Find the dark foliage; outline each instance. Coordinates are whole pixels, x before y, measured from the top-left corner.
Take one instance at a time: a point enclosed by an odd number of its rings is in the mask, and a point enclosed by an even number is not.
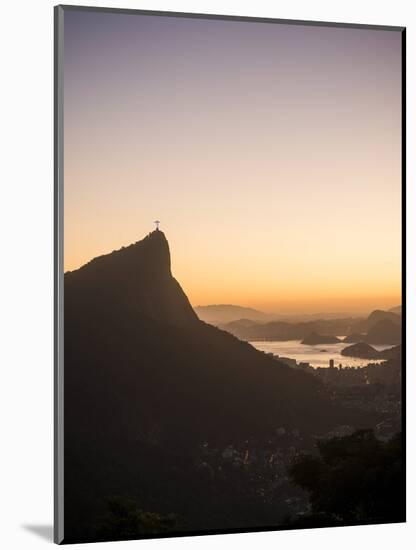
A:
[[[308,492],[311,506],[311,514],[297,521],[297,525],[342,525],[397,522],[405,521],[405,493],[401,433],[385,443],[377,439],[372,430],[361,430],[349,436],[322,441],[318,444],[319,456],[305,455],[298,458],[290,469],[290,476],[295,483]]]
[[[123,497],[119,496],[108,499],[107,510],[96,530],[96,541],[123,540],[136,539],[144,536],[159,535],[169,532],[173,532],[178,531],[178,518],[173,514],[160,514],[153,512],[143,511],[139,506],[136,500],[129,497]]]

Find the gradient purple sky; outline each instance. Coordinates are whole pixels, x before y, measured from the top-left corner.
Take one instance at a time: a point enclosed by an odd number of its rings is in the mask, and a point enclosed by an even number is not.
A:
[[[154,219],[159,219],[171,246],[173,272],[194,304],[235,303],[271,311],[291,312],[325,310],[360,311],[400,304],[401,252],[401,32],[391,31],[165,17],[66,10],[64,36],[65,67],[64,102],[65,270],[75,269],[92,258],[138,240],[152,230]]]

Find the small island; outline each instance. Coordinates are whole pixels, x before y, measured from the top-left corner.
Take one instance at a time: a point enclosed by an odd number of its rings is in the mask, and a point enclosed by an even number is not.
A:
[[[381,353],[375,349],[371,346],[365,343],[361,342],[352,345],[345,348],[341,351],[341,355],[349,357],[359,358],[366,359],[381,359]]]
[[[323,335],[313,332],[302,340],[301,344],[308,345],[332,344],[339,343],[342,341],[335,336],[329,335]]]

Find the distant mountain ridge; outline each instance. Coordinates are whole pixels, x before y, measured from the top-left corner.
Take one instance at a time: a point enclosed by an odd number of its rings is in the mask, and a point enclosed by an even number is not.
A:
[[[241,320],[242,319],[261,322],[266,322],[272,318],[272,316],[256,309],[229,304],[219,304],[217,305],[196,306],[194,309],[199,318],[204,321],[215,326],[222,324]]]
[[[253,308],[230,304],[214,304],[201,306],[201,305],[193,307],[200,319],[215,326],[225,326],[230,323],[237,323],[240,321],[252,321],[256,323],[263,324],[274,322],[301,323],[317,321],[323,321],[354,318],[358,321],[359,317],[351,317],[351,314],[344,312],[299,313],[283,314],[278,312],[272,313],[267,313]]]
[[[334,337],[346,336],[346,342],[367,342],[371,344],[381,344],[392,345],[399,344],[401,340],[401,316],[395,313],[381,310],[374,310],[367,318],[359,319],[355,318],[335,319],[322,319],[310,321],[296,322],[277,320],[265,323],[240,323],[236,322],[220,325],[221,329],[228,331],[240,339],[248,341],[265,340],[275,341],[302,340],[308,339],[315,334]]]
[[[354,326],[359,320],[352,318],[348,319],[322,320],[298,322],[278,321],[272,321],[267,323],[246,325],[236,322],[228,324],[220,325],[221,329],[228,331],[240,339],[248,341],[265,340],[275,341],[302,340],[314,333],[330,336],[336,336],[349,334]]]

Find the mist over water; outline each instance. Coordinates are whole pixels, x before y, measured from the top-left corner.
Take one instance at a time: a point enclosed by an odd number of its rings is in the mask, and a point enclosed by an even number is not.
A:
[[[291,340],[287,341],[251,341],[250,344],[260,351],[294,359],[298,362],[308,362],[313,368],[324,367],[329,367],[329,362],[332,358],[336,367],[340,364],[344,366],[364,367],[369,363],[378,363],[382,361],[348,357],[342,356],[341,352],[348,344],[343,342],[332,344],[328,344],[311,346],[301,344],[301,340]],[[372,345],[377,351],[382,351],[391,347],[390,345]],[[339,338],[344,338],[344,336],[339,336]]]

